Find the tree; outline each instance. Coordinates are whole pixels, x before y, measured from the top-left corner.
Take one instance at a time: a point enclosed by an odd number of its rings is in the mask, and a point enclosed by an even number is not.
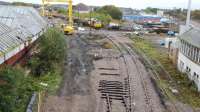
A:
[[[40,39],[39,42],[39,51],[40,51],[37,56],[32,58],[29,63],[30,66],[32,71],[31,71],[33,75],[37,76],[44,75],[48,72],[55,69],[53,69],[56,65],[54,64],[58,64],[62,62],[64,58],[66,49],[65,39],[63,34],[61,32],[54,28],[51,28],[47,30]]]
[[[109,15],[114,19],[120,20],[122,17],[122,13],[119,8],[116,7],[112,5],[106,5],[108,6],[104,6],[96,11],[99,13],[108,14]]]
[[[158,10],[159,9],[155,8],[147,7],[144,11],[147,13],[152,13],[156,14]]]
[[[23,70],[21,69],[8,66],[5,66],[0,68],[0,112],[23,112],[26,107],[27,106],[22,104],[27,104],[27,101],[34,90],[33,86],[31,85],[33,84],[32,82],[28,83],[29,79],[25,77],[25,74]]]

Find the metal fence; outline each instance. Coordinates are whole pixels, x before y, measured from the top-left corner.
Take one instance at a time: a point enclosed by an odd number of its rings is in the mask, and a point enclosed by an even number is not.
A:
[[[31,98],[27,107],[26,112],[41,112],[42,103],[44,100],[45,95],[46,97],[46,92],[42,91],[44,92],[35,92],[33,93]]]

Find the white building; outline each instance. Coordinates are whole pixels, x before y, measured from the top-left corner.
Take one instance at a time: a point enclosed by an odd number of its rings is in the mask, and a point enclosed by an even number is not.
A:
[[[182,72],[187,74],[190,80],[194,81],[198,88],[198,91],[200,91],[200,30],[198,29],[191,28],[191,29],[187,31],[181,35],[180,34],[179,40],[180,38],[180,43],[178,55],[178,69]]]

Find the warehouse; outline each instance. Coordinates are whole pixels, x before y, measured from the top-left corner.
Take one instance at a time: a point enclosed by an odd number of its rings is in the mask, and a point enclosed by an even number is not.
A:
[[[36,10],[30,7],[14,6],[2,6],[4,5],[0,6],[0,64],[6,63],[7,64],[13,65],[14,64],[27,53],[31,46],[37,39],[37,38],[41,36],[46,29],[47,28],[47,24],[45,21],[39,14]]]
[[[157,23],[161,22],[160,19],[161,21],[162,17],[156,16],[151,16],[137,15],[125,15],[124,17],[123,15],[123,20],[134,21],[139,23],[143,23],[150,22]]]

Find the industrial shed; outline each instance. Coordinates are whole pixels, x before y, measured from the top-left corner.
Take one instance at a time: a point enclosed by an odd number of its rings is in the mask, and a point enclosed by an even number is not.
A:
[[[0,64],[6,63],[12,65],[28,52],[28,49],[29,51],[31,45],[39,38],[46,29],[47,28],[47,24],[45,21],[34,8],[29,7],[15,6],[2,6],[4,5],[0,6]]]

